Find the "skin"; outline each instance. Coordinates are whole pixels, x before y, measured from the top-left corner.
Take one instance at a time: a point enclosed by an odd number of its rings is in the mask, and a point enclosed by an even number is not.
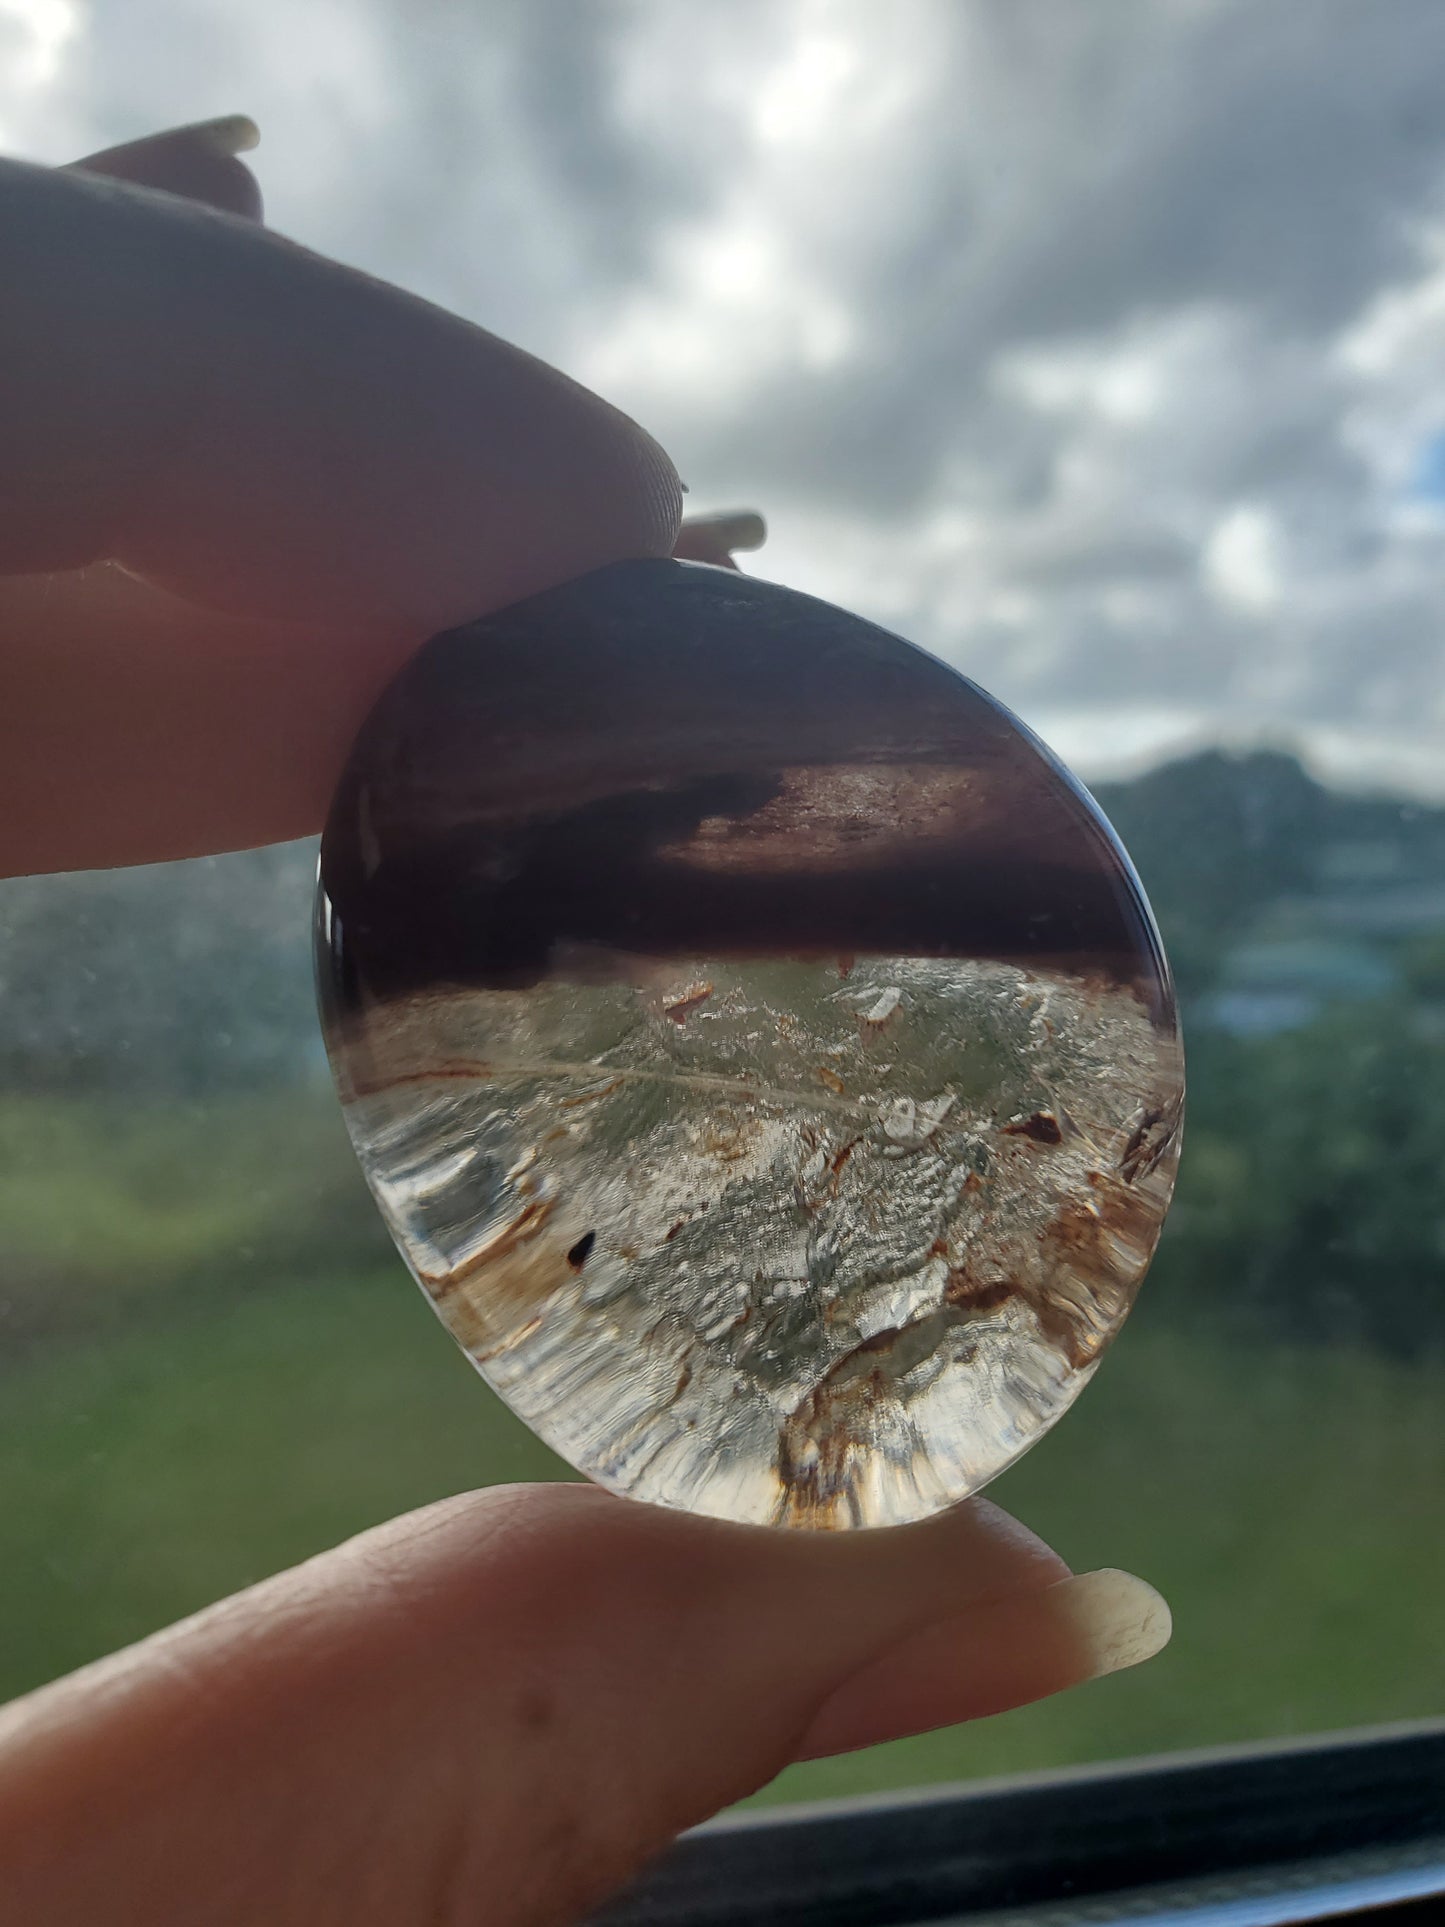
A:
[[[524,1922],[570,1921],[623,1881],[680,1830],[759,1786],[790,1761],[991,1713],[1145,1657],[1168,1637],[1167,1609],[1142,1582],[1106,1572],[1077,1579],[1027,1530],[980,1500],[913,1528],[836,1536],[761,1532],[623,1503],[587,1486],[468,1493],[389,1524],[0,1712],[0,1852],[7,1918],[45,1924]],[[351,738],[380,687],[426,635],[618,558],[676,553],[721,563],[762,538],[755,516],[679,525],[680,485],[669,460],[635,424],[552,369],[454,317],[266,232],[255,181],[236,156],[255,133],[240,119],[164,134],[60,171],[0,162],[0,710],[0,874],[126,864],[254,845],[316,831]]]

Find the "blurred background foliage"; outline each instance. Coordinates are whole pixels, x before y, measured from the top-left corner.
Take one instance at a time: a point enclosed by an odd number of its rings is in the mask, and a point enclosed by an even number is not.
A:
[[[1128,1564],[1159,1582],[1176,1607],[1177,1641],[1154,1666],[973,1728],[794,1770],[767,1797],[839,1792],[1445,1712],[1445,1661],[1437,1631],[1445,1462],[1445,809],[1327,790],[1288,754],[1209,752],[1099,791],[1149,886],[1180,980],[1192,1078],[1186,1152],[1176,1206],[1138,1312],[1080,1409],[996,1489],[1076,1565]],[[325,1070],[312,1003],[307,928],[314,852],[295,846],[127,873],[17,881],[0,887],[0,1691],[17,1692],[393,1512],[479,1482],[565,1475],[455,1354],[391,1250],[355,1168]]]

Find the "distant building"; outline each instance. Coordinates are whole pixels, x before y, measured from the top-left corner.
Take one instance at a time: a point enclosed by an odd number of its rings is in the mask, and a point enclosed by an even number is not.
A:
[[[1300,1027],[1312,1021],[1333,1003],[1366,1001],[1390,994],[1399,986],[1399,973],[1390,959],[1366,944],[1312,937],[1297,937],[1273,941],[1252,941],[1238,946],[1226,955],[1217,988],[1205,998],[1201,1014],[1205,1021],[1239,1036],[1259,1036]]]

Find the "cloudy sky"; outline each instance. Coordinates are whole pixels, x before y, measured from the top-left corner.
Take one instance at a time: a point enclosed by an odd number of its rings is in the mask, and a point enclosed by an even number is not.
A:
[[[54,161],[170,123],[241,109],[263,126],[258,165],[273,223],[300,240],[403,283],[552,359],[636,415],[670,448],[698,506],[759,505],[774,531],[758,570],[884,621],[960,665],[1022,713],[1088,776],[1206,738],[1293,740],[1336,775],[1445,793],[1445,5],[1437,0],[628,0],[86,0],[0,0],[0,147]]]

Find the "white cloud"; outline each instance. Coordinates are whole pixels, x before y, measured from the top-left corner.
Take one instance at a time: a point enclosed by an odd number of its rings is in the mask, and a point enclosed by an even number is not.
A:
[[[1278,607],[1283,586],[1277,527],[1269,513],[1251,504],[1240,504],[1230,509],[1217,523],[1202,554],[1205,579],[1213,593],[1226,604],[1249,615],[1268,616]]]
[[[0,0],[0,143],[23,148],[41,122],[48,96],[62,80],[69,51],[83,31],[84,19],[79,0]]]
[[[669,237],[658,249],[656,283],[623,305],[612,326],[577,351],[572,372],[604,393],[629,396],[629,407],[645,418],[682,396],[694,413],[726,414],[763,381],[775,375],[828,369],[845,358],[856,336],[849,315],[824,287],[799,272],[788,256],[787,239],[754,208],[740,203],[729,215],[703,229]]]
[[[896,627],[974,674],[1093,768],[1209,733],[1299,737],[1338,766],[1412,777],[1445,762],[1445,507],[1413,486],[1424,451],[1445,428],[1445,132],[1438,112],[1445,15],[1437,0],[1090,0],[736,0],[713,10],[650,0],[579,10],[571,0],[502,0],[482,11],[373,0],[323,0],[300,15],[285,1],[1,0],[0,130],[22,150],[53,159],[171,121],[244,108],[263,124],[259,165],[273,217],[287,232],[442,300],[581,374],[645,421],[673,450],[699,504],[754,500],[775,529],[760,568]]]

